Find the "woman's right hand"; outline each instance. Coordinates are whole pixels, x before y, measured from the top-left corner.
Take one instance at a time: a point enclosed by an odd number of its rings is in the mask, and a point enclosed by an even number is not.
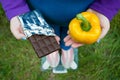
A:
[[[26,37],[23,31],[22,26],[17,16],[13,17],[10,21],[10,28],[12,33],[16,39],[22,39],[26,38]],[[59,44],[60,38],[57,36],[55,36],[56,39]]]
[[[21,39],[26,37],[23,31],[22,26],[17,16],[13,17],[10,21],[10,29],[12,33],[16,39]]]

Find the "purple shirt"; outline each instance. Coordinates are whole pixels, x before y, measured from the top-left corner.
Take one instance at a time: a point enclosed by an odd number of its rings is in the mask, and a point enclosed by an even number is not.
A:
[[[7,17],[8,17],[9,20],[13,17],[21,14],[29,11],[28,4],[27,6],[26,0],[0,0],[0,4],[1,3],[3,8],[5,12]]]
[[[104,15],[110,20],[114,17],[115,13],[116,15],[120,9],[120,0],[95,0],[95,2],[89,7],[94,10],[95,10],[100,13]]]
[[[107,17],[108,17],[109,20],[111,20],[118,11],[119,9],[120,11],[120,5],[119,7],[120,3],[120,0],[95,0],[95,1],[90,7],[90,8],[95,10],[99,12]],[[26,0],[0,0],[1,4],[2,4],[3,8],[4,9],[9,20],[13,17],[29,11],[28,4],[27,6]]]

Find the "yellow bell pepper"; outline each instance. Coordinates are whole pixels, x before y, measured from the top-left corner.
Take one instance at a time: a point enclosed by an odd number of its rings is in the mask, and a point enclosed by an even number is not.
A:
[[[76,40],[74,41],[79,42],[85,44],[91,44],[97,41],[101,33],[101,30],[99,18],[94,13],[90,12],[84,12],[77,14],[76,17],[71,20],[69,24],[69,33],[73,40]]]

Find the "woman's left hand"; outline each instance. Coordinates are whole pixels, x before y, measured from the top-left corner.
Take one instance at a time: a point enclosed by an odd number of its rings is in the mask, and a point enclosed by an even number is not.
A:
[[[91,9],[86,10],[89,12],[92,12],[97,15],[100,21],[100,23],[102,31],[100,37],[97,39],[100,40],[105,37],[105,36],[108,32],[110,28],[110,22],[108,18],[102,14]],[[69,34],[68,32],[68,34],[64,39],[65,45],[68,46],[73,46],[71,47],[76,48],[84,45],[85,44],[79,43],[74,41]]]

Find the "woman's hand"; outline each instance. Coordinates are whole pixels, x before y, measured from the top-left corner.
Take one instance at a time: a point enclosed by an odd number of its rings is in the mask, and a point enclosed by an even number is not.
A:
[[[10,21],[10,28],[12,33],[16,39],[22,39],[26,38],[26,37],[23,31],[22,26],[17,16],[13,17]],[[59,43],[60,39],[56,34],[55,38],[57,41],[59,45]]]
[[[86,11],[92,12],[97,15],[100,21],[100,23],[102,31],[100,36],[98,40],[99,40],[105,37],[105,36],[108,32],[110,28],[110,22],[108,18],[102,14],[94,10],[90,9],[89,9]]]
[[[12,33],[16,39],[20,39],[25,38],[25,36],[23,32],[21,24],[18,18],[17,17],[16,15],[15,17],[13,17],[10,21],[10,28]]]
[[[95,11],[91,9],[86,10],[89,12],[92,12],[97,15],[100,21],[100,23],[102,31],[100,36],[98,40],[98,41],[103,38],[104,38],[108,31],[109,31],[110,27],[110,22],[107,17],[106,17],[100,13]],[[71,37],[68,32],[68,37],[67,35],[64,39],[64,43],[65,41],[66,46],[70,46],[70,45],[74,48],[76,48],[84,45],[85,44],[75,42]]]

